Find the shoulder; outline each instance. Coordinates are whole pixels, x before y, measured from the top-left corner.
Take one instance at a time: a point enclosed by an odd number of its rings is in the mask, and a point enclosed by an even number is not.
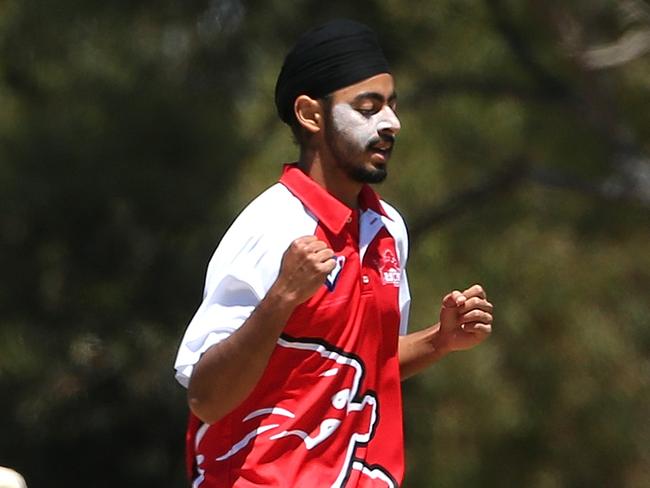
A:
[[[397,238],[408,240],[408,231],[404,220],[397,209],[383,200],[379,200],[386,214],[389,218],[384,220],[392,235]]]
[[[256,267],[260,272],[269,267],[268,273],[272,276],[279,265],[282,254],[294,239],[314,232],[317,224],[313,216],[308,213],[300,201],[282,184],[277,183],[266,190],[248,204],[236,218],[221,240],[210,261],[208,268],[208,281],[212,282],[224,273],[240,268],[246,273]]]
[[[260,194],[245,207],[236,219],[233,225],[240,224],[246,224],[252,221],[266,222],[271,223],[278,223],[286,220],[286,217],[299,217],[304,212],[304,208],[302,204],[285,186],[280,183],[276,183]]]
[[[405,222],[398,210],[390,204],[384,200],[380,200],[381,205],[386,213],[390,218],[392,220],[402,227],[406,230]]]
[[[388,218],[383,218],[386,228],[395,240],[399,252],[401,256],[401,261],[405,264],[408,254],[408,231],[404,220],[398,210],[384,200],[379,200]]]
[[[242,244],[264,238],[275,237],[285,234],[292,234],[315,227],[314,217],[308,214],[300,201],[282,184],[276,183],[258,196],[244,208],[231,225],[223,239],[234,241]]]

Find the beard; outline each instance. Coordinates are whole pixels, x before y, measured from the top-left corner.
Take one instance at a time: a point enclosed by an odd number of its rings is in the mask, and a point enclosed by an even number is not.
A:
[[[367,166],[360,164],[343,164],[341,166],[352,180],[361,183],[375,184],[383,182],[386,178],[388,173],[385,163],[379,163],[374,166]]]
[[[327,114],[327,131],[325,139],[329,149],[335,160],[338,167],[351,179],[356,182],[361,183],[375,184],[383,182],[386,178],[388,174],[387,166],[386,162],[370,163],[369,158],[373,147],[384,139],[394,143],[394,137],[385,135],[372,138],[367,144],[365,150],[359,150],[354,143],[348,140],[340,133],[335,128],[331,120],[331,114]],[[389,150],[386,156],[391,155]]]

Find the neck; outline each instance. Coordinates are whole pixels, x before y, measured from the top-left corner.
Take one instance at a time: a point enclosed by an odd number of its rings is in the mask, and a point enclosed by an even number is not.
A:
[[[359,205],[358,200],[363,184],[352,180],[336,163],[331,157],[328,158],[317,151],[311,150],[308,148],[302,148],[299,156],[298,167],[320,185],[324,188],[333,196],[350,208],[356,209]]]

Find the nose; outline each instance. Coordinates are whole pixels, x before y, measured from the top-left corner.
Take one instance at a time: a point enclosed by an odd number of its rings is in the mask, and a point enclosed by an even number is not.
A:
[[[401,126],[399,119],[392,108],[385,106],[379,113],[381,117],[377,125],[377,132],[388,132],[395,136],[400,132]]]

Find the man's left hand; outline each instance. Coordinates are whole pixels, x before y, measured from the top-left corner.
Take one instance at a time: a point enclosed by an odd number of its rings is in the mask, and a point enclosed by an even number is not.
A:
[[[493,306],[487,299],[485,291],[480,285],[476,284],[462,292],[455,290],[444,297],[440,314],[440,327],[436,339],[439,348],[447,352],[459,351],[470,349],[481,343],[491,334],[493,317]]]

